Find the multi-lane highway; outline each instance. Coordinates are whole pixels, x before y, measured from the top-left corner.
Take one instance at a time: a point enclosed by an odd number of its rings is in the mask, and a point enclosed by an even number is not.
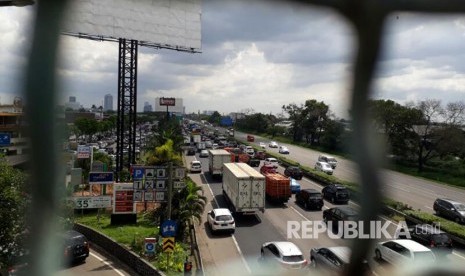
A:
[[[437,197],[447,198],[461,202],[465,201],[465,189],[450,186],[396,172],[384,169],[380,171],[384,185],[384,193],[390,198],[407,204],[411,206],[415,209],[420,209],[427,212],[432,213],[432,209],[434,201]],[[321,152],[289,144],[279,143],[289,148],[290,154],[285,157],[300,163],[301,165],[313,168]],[[357,165],[352,161],[336,156],[338,163],[337,167],[334,172],[335,176],[343,180],[353,181],[357,182],[358,178]],[[271,140],[256,136],[254,144],[258,145],[259,142],[264,142],[268,145]],[[246,134],[236,131],[234,137],[240,140],[246,141]],[[266,151],[278,153],[278,149],[266,147]]]
[[[247,271],[255,274],[260,272],[261,265],[259,261],[260,247],[264,242],[286,240],[292,241],[303,251],[305,258],[309,259],[310,248],[319,247],[350,245],[350,241],[342,239],[330,239],[326,233],[321,234],[317,237],[308,238],[288,237],[288,222],[296,222],[300,223],[304,221],[313,222],[322,220],[322,211],[307,211],[295,203],[293,196],[286,205],[279,206],[267,205],[265,213],[254,216],[236,216],[236,233],[232,236],[226,235],[212,236],[207,224],[201,224],[198,235],[204,239],[201,249],[202,254],[208,259],[205,271],[211,275],[216,275],[218,271],[226,275],[237,275],[238,271]],[[207,171],[208,167],[208,159],[195,156],[188,156],[185,161],[189,162],[195,158],[202,162],[203,174],[190,174],[192,179],[202,186],[205,194],[209,196],[209,205],[207,209],[227,206],[222,195],[222,185],[220,181],[211,179]],[[465,253],[454,251],[443,263],[458,265],[465,263]],[[370,266],[379,274],[386,274],[386,265],[381,265],[373,259],[373,250],[371,250],[369,260]],[[321,186],[305,178],[300,181],[302,188],[313,188],[321,190]],[[396,225],[392,224],[388,230],[392,235],[395,231]],[[325,209],[335,206],[325,201]],[[350,202],[350,205],[357,207],[354,203]]]

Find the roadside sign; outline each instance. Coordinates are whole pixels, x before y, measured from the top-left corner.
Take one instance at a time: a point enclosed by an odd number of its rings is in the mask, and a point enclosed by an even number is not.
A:
[[[90,158],[91,154],[92,147],[83,145],[78,145],[77,150],[77,158],[80,159]]]
[[[106,167],[104,163],[100,161],[94,161],[92,164],[91,171],[94,172],[103,172],[107,171],[105,169]]]
[[[114,214],[124,214],[135,213],[134,209],[135,205],[133,200],[134,194],[133,183],[115,183],[113,187],[114,200],[113,211]]]
[[[155,253],[155,251],[157,240],[156,238],[145,238],[144,243],[145,241],[145,251],[146,255],[154,255]]]
[[[173,237],[165,237],[167,238],[163,238],[163,247],[162,245],[163,250],[165,253],[169,253],[173,252],[175,244],[175,238]]]
[[[175,98],[169,98],[161,97],[159,100],[159,105],[162,106],[175,106],[175,102],[176,102]]]
[[[173,237],[176,235],[177,229],[177,225],[175,221],[173,220],[166,220],[162,223],[161,228],[161,235],[164,237]]]
[[[81,196],[77,196],[70,198],[74,201],[75,205],[75,209],[89,209],[102,208],[106,208],[111,207],[111,202],[112,196],[89,196],[85,197]]]
[[[143,179],[144,175],[144,168],[143,168],[137,167],[139,168],[134,168],[133,173],[133,179],[135,180],[139,180]]]
[[[176,189],[183,189],[186,185],[186,183],[182,181],[177,181],[173,182],[173,188]]]
[[[113,184],[114,182],[114,177],[113,172],[90,172],[89,175],[89,184]]]

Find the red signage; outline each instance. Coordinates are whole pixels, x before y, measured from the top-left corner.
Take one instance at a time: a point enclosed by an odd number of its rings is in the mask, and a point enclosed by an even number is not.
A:
[[[165,98],[163,97],[159,99],[159,102],[160,106],[175,106],[175,98]]]

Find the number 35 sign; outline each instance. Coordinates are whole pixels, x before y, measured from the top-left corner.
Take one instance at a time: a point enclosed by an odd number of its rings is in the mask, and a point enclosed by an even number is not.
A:
[[[75,205],[74,209],[81,209],[102,208],[106,208],[111,207],[111,196],[93,196],[91,197],[73,197],[72,200],[74,201]]]

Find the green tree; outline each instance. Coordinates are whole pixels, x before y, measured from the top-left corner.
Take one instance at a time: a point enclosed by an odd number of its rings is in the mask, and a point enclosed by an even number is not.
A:
[[[221,115],[218,111],[214,111],[212,115],[208,118],[208,121],[209,123],[219,125],[221,119]]]
[[[304,116],[303,109],[304,109],[303,105],[298,106],[298,105],[293,103],[291,104],[282,106],[283,111],[289,115],[289,119],[292,123],[290,131],[291,135],[292,133],[293,141],[295,142],[299,142],[301,141],[304,134],[303,124],[302,123],[304,120],[305,114]]]
[[[319,102],[315,100],[307,100],[304,105],[302,112],[303,121],[301,122],[303,126],[303,131],[305,135],[307,142],[312,145],[319,143],[319,139],[327,120],[329,119],[329,106],[323,102]]]
[[[182,165],[182,158],[180,153],[175,151],[173,147],[173,141],[169,138],[166,143],[151,150],[148,150],[145,157],[147,165],[163,165],[172,162],[177,165]]]
[[[80,133],[87,135],[89,143],[92,139],[93,135],[95,135],[99,130],[99,124],[95,119],[83,118],[79,118],[75,120],[74,125],[78,128]]]
[[[0,267],[8,267],[11,263],[11,256],[20,254],[23,250],[23,242],[26,238],[28,232],[28,228],[25,217],[30,205],[30,199],[28,187],[27,176],[19,170],[12,168],[2,157],[0,160],[0,221]]]

